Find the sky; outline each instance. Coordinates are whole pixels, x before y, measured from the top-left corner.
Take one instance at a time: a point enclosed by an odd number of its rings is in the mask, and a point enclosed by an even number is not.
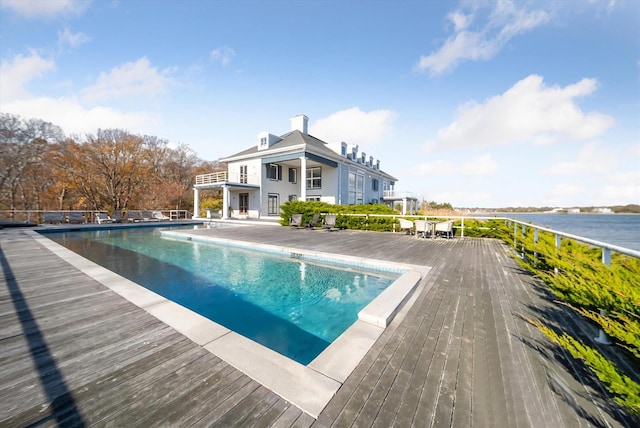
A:
[[[393,1],[377,0],[328,1],[82,0],[0,0],[0,112],[48,121],[61,127],[68,136],[82,136],[113,127],[166,140],[173,146],[187,144],[204,160],[215,161],[253,146],[262,130],[281,136],[290,131],[290,118],[301,113],[309,117],[309,134],[329,143],[348,142],[381,162],[381,169],[399,179],[394,189],[413,192],[421,199],[463,207],[538,207],[609,206],[640,202],[640,1],[602,0]]]

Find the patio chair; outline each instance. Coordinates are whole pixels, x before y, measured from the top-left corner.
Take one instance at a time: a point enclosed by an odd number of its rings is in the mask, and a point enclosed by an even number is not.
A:
[[[73,211],[69,211],[67,219],[68,223],[84,223],[85,221],[83,213],[81,212]]]
[[[53,224],[58,223],[63,223],[64,221],[64,213],[60,211],[45,211],[43,214],[43,222],[45,223],[49,223]]]
[[[337,215],[333,214],[327,214],[325,217],[324,222],[322,227],[323,229],[327,229],[330,231],[333,229],[337,229],[336,226],[336,221]]]
[[[422,237],[424,238],[431,237],[432,233],[432,224],[434,223],[424,220],[415,220],[415,229],[416,237]]]
[[[125,217],[122,211],[123,210],[114,210],[112,215],[111,218],[113,223],[121,223],[125,221]]]
[[[317,227],[318,221],[319,223],[320,215],[318,214],[314,214],[311,221],[305,225],[308,228],[314,229],[313,228]]]
[[[454,221],[444,221],[435,224],[435,233],[446,238],[453,238],[454,236],[453,225]]]
[[[302,227],[302,214],[292,214],[291,218],[290,219],[289,224],[293,229],[293,227],[298,228]]]
[[[96,213],[95,215],[95,219],[98,224],[109,223],[113,223],[113,221],[110,216],[109,216],[105,213]]]
[[[406,234],[413,234],[414,222],[406,219],[399,218],[400,227],[400,231],[406,230]]]

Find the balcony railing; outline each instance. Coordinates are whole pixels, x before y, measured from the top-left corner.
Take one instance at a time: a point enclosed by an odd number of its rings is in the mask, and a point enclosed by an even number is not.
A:
[[[222,172],[213,173],[198,175],[196,176],[195,185],[198,186],[231,183],[247,184],[258,185],[259,183],[258,176],[253,174],[246,174]]]
[[[417,194],[414,193],[409,191],[389,190],[385,190],[383,194],[383,198],[390,199],[419,199]]]

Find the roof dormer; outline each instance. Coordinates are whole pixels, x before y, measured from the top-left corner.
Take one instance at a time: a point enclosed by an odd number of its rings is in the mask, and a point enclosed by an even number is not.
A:
[[[269,132],[264,131],[259,133],[257,137],[257,144],[258,150],[264,150],[270,148],[274,144],[281,140],[281,138],[275,135],[269,133]]]

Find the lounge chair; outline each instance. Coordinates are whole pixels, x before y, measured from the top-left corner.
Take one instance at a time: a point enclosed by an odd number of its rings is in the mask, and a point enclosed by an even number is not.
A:
[[[95,219],[98,224],[109,223],[113,223],[113,221],[110,216],[109,216],[105,213],[96,213],[95,215]]]
[[[152,216],[153,214],[153,218],[157,219],[159,221],[167,221],[171,218],[165,215],[160,211],[153,211]]]
[[[435,224],[435,233],[446,238],[453,238],[454,236],[453,225],[454,221],[444,221]]]
[[[43,214],[43,222],[45,223],[49,223],[53,224],[58,223],[63,223],[64,221],[64,213],[60,211],[45,211]]]
[[[332,229],[336,229],[336,221],[337,215],[333,214],[327,214],[325,217],[324,222],[322,228],[324,229],[328,229],[330,232]]]
[[[148,210],[142,210],[141,213],[142,221],[148,222],[149,221],[157,221],[159,220],[154,217],[152,212]]]
[[[123,210],[114,210],[112,216],[111,215],[112,222],[117,223],[121,223],[125,221],[125,217],[122,211]]]
[[[400,231],[406,230],[406,234],[413,234],[414,223],[412,221],[400,218],[399,220],[400,224]]]
[[[289,225],[292,227],[298,228],[302,227],[302,214],[292,214],[291,219],[290,217]]]
[[[305,225],[308,228],[314,229],[313,228],[317,227],[320,217],[320,215],[318,214],[314,214],[311,221]]]
[[[68,223],[84,223],[85,221],[83,213],[81,212],[73,211],[69,211],[67,219]]]
[[[143,218],[140,211],[138,210],[129,210],[131,211],[127,211],[127,220],[130,222],[138,222],[143,221]]]

